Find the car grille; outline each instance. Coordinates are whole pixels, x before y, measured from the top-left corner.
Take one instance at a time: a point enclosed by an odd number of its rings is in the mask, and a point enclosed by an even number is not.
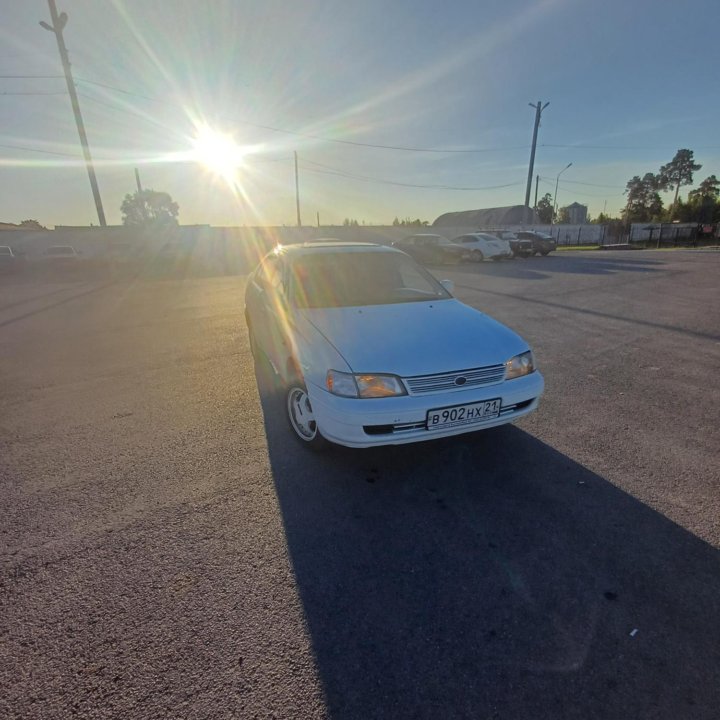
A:
[[[455,372],[423,376],[418,376],[404,379],[411,395],[418,395],[453,390],[460,390],[499,383],[504,379],[505,369],[505,364],[499,364]]]

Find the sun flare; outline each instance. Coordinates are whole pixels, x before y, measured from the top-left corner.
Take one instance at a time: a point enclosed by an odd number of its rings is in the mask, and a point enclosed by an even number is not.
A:
[[[206,126],[198,129],[197,134],[193,142],[193,147],[195,159],[211,172],[222,177],[231,182],[236,178],[237,172],[243,164],[245,154],[242,147],[237,144],[231,135],[217,131]]]

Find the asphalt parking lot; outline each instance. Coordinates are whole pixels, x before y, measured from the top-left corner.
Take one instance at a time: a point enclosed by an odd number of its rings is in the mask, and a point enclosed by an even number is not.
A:
[[[719,467],[720,251],[562,253],[531,260],[441,268],[435,274],[455,281],[455,295],[518,330],[534,347],[547,387],[538,412],[513,426],[417,445],[361,451],[338,448],[317,457],[298,447],[276,416],[271,379],[261,366],[256,377],[242,317],[243,277],[0,285],[0,718],[505,718],[717,718],[720,706],[720,473]]]

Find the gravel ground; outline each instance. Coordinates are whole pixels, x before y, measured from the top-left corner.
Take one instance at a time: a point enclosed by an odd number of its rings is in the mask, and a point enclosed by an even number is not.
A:
[[[717,460],[720,347],[720,253],[678,252],[588,252],[435,270],[456,282],[456,295],[520,331],[533,345],[548,388],[538,412],[514,426],[419,445],[361,451],[338,448],[316,457],[294,443],[278,416],[274,385],[265,365],[254,369],[242,317],[243,277],[228,277],[111,283],[0,283],[0,718],[583,718],[717,718],[720,705],[720,479]]]

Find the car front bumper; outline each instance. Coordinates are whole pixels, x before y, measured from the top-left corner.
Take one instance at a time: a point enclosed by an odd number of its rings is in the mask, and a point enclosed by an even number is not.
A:
[[[458,391],[377,399],[359,399],[338,397],[317,386],[311,384],[308,388],[315,416],[322,435],[329,441],[349,447],[362,448],[418,442],[472,432],[509,423],[536,410],[544,388],[544,379],[536,370],[532,375],[484,387]],[[425,423],[429,410],[488,400],[500,398],[502,402],[500,415],[490,420],[460,426],[428,431]]]

